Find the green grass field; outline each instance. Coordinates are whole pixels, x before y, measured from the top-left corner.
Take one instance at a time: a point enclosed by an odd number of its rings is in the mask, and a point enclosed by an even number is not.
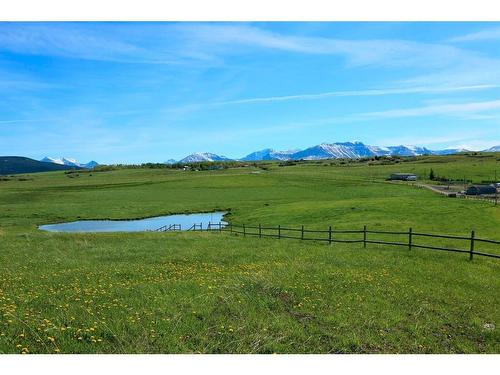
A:
[[[500,260],[477,257],[471,262],[462,254],[376,245],[332,244],[235,236],[225,233],[166,233],[64,234],[38,231],[36,225],[80,219],[122,219],[147,217],[172,213],[229,210],[228,220],[233,223],[297,226],[312,228],[377,229],[406,230],[410,227],[422,232],[468,235],[474,229],[478,237],[500,239],[500,207],[487,202],[453,199],[405,184],[386,183],[383,179],[392,172],[414,172],[425,179],[431,167],[438,175],[456,179],[491,180],[500,166],[500,154],[470,156],[426,157],[393,165],[370,165],[366,163],[335,164],[325,161],[282,167],[271,163],[264,169],[253,167],[197,172],[162,169],[125,169],[107,172],[83,173],[71,179],[62,172],[31,174],[28,181],[0,181],[0,352],[8,353],[374,353],[500,353]],[[452,240],[440,240],[439,245],[468,247]],[[500,253],[500,247],[482,245],[478,248]]]

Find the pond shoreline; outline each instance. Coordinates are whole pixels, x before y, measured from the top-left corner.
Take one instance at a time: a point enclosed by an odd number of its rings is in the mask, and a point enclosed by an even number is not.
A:
[[[216,209],[208,211],[189,211],[169,213],[160,213],[160,214],[144,216],[131,218],[86,218],[76,217],[66,219],[72,221],[53,222],[49,222],[35,225],[39,228],[40,226],[47,225],[64,224],[73,221],[111,221],[122,222],[141,220],[149,219],[166,216],[182,215],[201,214],[207,214],[219,212],[226,212],[223,216],[224,219],[227,216],[232,214],[231,208],[226,209]]]
[[[79,219],[71,221],[38,225],[36,229],[49,232],[90,233],[115,232],[140,232],[162,230],[186,231],[192,228],[201,228],[210,224],[221,223],[228,225],[224,218],[231,212],[227,211],[211,211],[207,212],[187,212],[176,214],[153,216],[137,219],[120,219],[116,220],[112,219]]]

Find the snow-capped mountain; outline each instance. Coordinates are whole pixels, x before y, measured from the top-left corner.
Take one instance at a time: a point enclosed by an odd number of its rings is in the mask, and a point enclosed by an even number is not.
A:
[[[57,164],[64,165],[64,161],[63,163],[62,159],[58,158],[45,157],[39,161],[43,162],[47,162]]]
[[[91,161],[87,163],[80,163],[75,160],[76,159],[66,158],[59,158],[45,157],[39,161],[44,162],[46,162],[75,167],[83,168],[92,169],[99,165],[96,161]]]
[[[179,163],[189,163],[202,162],[223,161],[229,161],[233,160],[226,157],[215,154],[206,152],[204,153],[194,153],[180,160]]]
[[[293,154],[292,159],[298,160],[296,159],[313,160],[331,158],[358,158],[374,156],[390,155],[391,151],[387,148],[365,145],[360,142],[346,142],[344,143],[331,143],[333,144],[323,143]]]
[[[440,150],[431,150],[425,147],[409,145],[390,146],[384,147],[367,145],[361,142],[340,142],[336,143],[324,143],[301,150],[278,151],[270,148],[265,149],[251,153],[240,159],[229,159],[223,156],[209,153],[198,153],[192,154],[179,161],[181,163],[186,163],[206,161],[221,161],[236,160],[251,161],[274,160],[297,160],[301,159],[308,160],[333,159],[342,158],[358,158],[380,156],[409,156],[432,155],[448,155],[471,151],[463,148],[452,148]],[[482,152],[500,152],[500,146],[496,146]]]
[[[64,157],[61,159],[63,164],[68,166],[72,166],[79,167],[81,166],[80,163],[79,163],[74,159],[68,158],[64,158]]]
[[[386,148],[390,150],[390,155],[408,156],[412,156],[427,155],[433,154],[433,151],[430,150],[424,147],[420,147],[411,145],[401,145],[397,146],[390,146]]]
[[[458,148],[456,149],[448,149],[433,151],[431,152],[435,155],[445,155],[458,154],[464,152],[469,152],[471,151],[464,148]]]
[[[486,152],[500,152],[500,145],[496,146],[490,148],[486,150],[483,151]]]
[[[300,150],[277,151],[269,148],[263,150],[257,151],[249,154],[240,160],[246,161],[269,160],[290,160],[293,154]]]

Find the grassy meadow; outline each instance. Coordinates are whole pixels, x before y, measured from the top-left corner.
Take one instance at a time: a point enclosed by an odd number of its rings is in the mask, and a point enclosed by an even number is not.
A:
[[[177,213],[228,210],[227,220],[234,223],[293,226],[315,229],[357,229],[406,230],[410,227],[421,232],[467,235],[474,229],[478,237],[500,240],[500,207],[484,202],[448,198],[404,183],[389,183],[383,180],[392,172],[413,172],[426,179],[431,167],[437,175],[455,179],[491,180],[500,166],[500,154],[409,158],[398,163],[322,161],[283,166],[273,163],[223,170],[194,172],[165,169],[128,169],[67,175],[63,172],[31,173],[26,180],[0,181],[0,353],[496,353],[500,352],[500,260],[477,257],[471,262],[462,254],[376,245],[332,244],[235,236],[225,233],[111,233],[89,234],[48,233],[37,230],[37,225],[84,219],[131,219]],[[477,248],[500,254],[500,246],[482,244]],[[443,240],[434,243],[468,249],[466,244]]]

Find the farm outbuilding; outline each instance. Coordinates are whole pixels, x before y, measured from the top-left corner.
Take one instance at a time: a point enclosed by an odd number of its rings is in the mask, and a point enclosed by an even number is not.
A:
[[[473,186],[469,186],[465,192],[466,195],[475,195],[492,194],[496,194],[496,188],[492,185],[471,185]]]
[[[415,174],[407,173],[394,173],[390,175],[389,179],[392,180],[415,181],[417,180],[417,176]]]

